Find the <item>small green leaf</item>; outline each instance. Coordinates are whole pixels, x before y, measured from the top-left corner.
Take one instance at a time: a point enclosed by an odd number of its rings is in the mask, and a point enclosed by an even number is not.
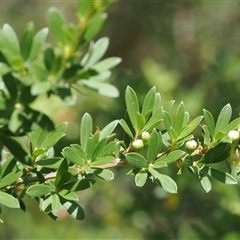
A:
[[[79,220],[83,220],[85,218],[85,214],[84,211],[81,206],[77,204],[77,203],[73,201],[67,200],[60,196],[60,201],[62,205],[67,211],[70,215],[72,217],[75,219]]]
[[[56,213],[60,210],[61,206],[60,200],[58,195],[54,193],[53,195],[52,193],[52,203],[51,201],[52,209],[53,213]]]
[[[0,189],[6,186],[8,186],[13,183],[17,181],[22,175],[22,171],[18,171],[16,172],[12,172],[7,175],[0,180]]]
[[[114,179],[114,175],[112,171],[108,169],[97,169],[95,170],[94,171],[94,175],[95,175],[100,178],[107,181],[110,181]]]
[[[91,166],[95,167],[93,166],[97,167],[108,164],[116,162],[116,158],[112,156],[106,156],[104,157],[99,157],[95,160],[93,161],[95,162],[92,162]]]
[[[80,80],[76,83],[83,85],[88,88],[92,90],[96,90],[99,94],[104,96],[109,97],[115,98],[119,96],[119,92],[117,88],[111,84],[97,81],[93,80]]]
[[[82,166],[85,164],[85,160],[87,160],[87,158],[81,147],[82,146],[76,145],[78,144],[74,144],[70,146],[72,147],[65,147],[62,151],[63,156],[71,162],[79,165]]]
[[[0,190],[0,204],[1,204],[10,208],[20,208],[19,201],[11,195],[4,192],[1,192]]]
[[[64,158],[58,157],[52,157],[54,158],[49,158],[41,160],[36,161],[36,165],[37,164],[44,167],[52,169],[58,169],[63,159]]]
[[[116,141],[111,141],[113,142],[109,142],[102,150],[98,155],[98,157],[95,162],[100,158],[105,157],[110,157],[115,151],[118,146],[118,142]]]
[[[171,117],[169,113],[165,111],[164,112],[164,117],[163,115],[164,119],[164,124],[168,133],[172,140],[174,138],[173,134],[171,133],[174,133],[170,130],[173,128],[173,122]]]
[[[203,110],[204,116],[204,120],[206,124],[206,125],[211,137],[213,138],[214,134],[215,126],[214,120],[212,114],[208,111],[204,109]]]
[[[81,122],[80,133],[80,139],[81,145],[84,151],[86,151],[86,149],[88,141],[89,138],[91,133],[92,133],[93,129],[92,117],[87,113],[85,113],[82,118]]]
[[[107,18],[107,14],[105,13],[101,13],[96,15],[92,18],[91,18],[88,24],[85,32],[83,36],[84,40],[85,41],[87,42],[93,39],[98,33],[101,30],[102,26]],[[82,3],[83,2],[79,3],[82,4]]]
[[[221,171],[210,167],[205,166],[203,170],[201,171],[203,171],[210,176],[215,179],[223,183],[231,185],[233,184],[237,184],[238,182],[233,176],[228,173],[224,172]]]
[[[41,30],[37,33],[36,34],[33,39],[32,47],[28,58],[29,60],[33,60],[39,55],[40,51],[42,51],[43,46],[45,42],[48,32],[48,28],[45,28]]]
[[[134,91],[131,87],[128,86],[125,93],[125,99],[128,115],[133,127],[135,130],[136,132],[138,129],[138,124],[137,115],[139,112],[139,105],[136,93]]]
[[[185,106],[183,102],[181,102],[178,107],[177,110],[176,115],[175,128],[176,132],[179,132],[183,126],[185,115]]]
[[[125,155],[125,156],[128,162],[135,167],[142,168],[146,168],[148,165],[148,163],[146,159],[141,155],[135,152],[131,152]]]
[[[200,182],[205,191],[208,192],[212,189],[212,185],[208,177],[204,172],[200,171],[199,174]]]
[[[35,184],[31,186],[27,189],[26,193],[31,197],[38,197],[43,196],[51,192],[52,190],[52,188],[50,186],[41,184]]]
[[[108,124],[100,131],[100,135],[99,140],[101,140],[105,138],[109,138],[109,137],[112,133],[116,127],[119,122],[119,120],[115,120],[113,121]]]
[[[10,137],[6,135],[2,135],[0,139],[1,139],[3,143],[8,149],[16,158],[16,159],[22,163],[27,165],[31,165],[31,157],[29,152],[25,145],[23,145],[23,143],[19,141],[15,138]]]
[[[70,191],[70,192],[81,191],[89,188],[95,184],[96,180],[92,179],[87,179],[87,178],[85,179],[81,179],[68,183],[61,185],[60,187],[61,191],[63,189]]]
[[[147,94],[144,100],[141,113],[146,117],[147,114],[150,110],[151,112],[155,103],[156,89],[156,87],[152,87],[154,88],[151,88],[149,92]]]
[[[223,130],[228,124],[231,118],[232,113],[232,109],[230,105],[231,104],[228,104],[224,106],[221,111],[219,115],[217,120],[215,129],[214,134],[215,134],[219,131]]]
[[[183,128],[182,129],[179,134],[178,136],[178,140],[179,140],[187,136],[193,132],[200,123],[203,117],[204,116],[199,116],[197,117],[191,121],[188,125]]]
[[[157,164],[161,163],[168,164],[176,161],[180,158],[185,154],[185,152],[181,150],[173,150],[175,151],[171,151],[171,152],[164,155],[157,159],[154,163],[154,164],[158,165]]]
[[[61,163],[60,167],[58,168],[55,180],[55,186],[57,187],[64,183],[66,174],[68,173],[68,163],[65,158]]]
[[[75,201],[79,201],[78,195],[76,193],[68,191],[69,190],[62,190],[57,193],[62,197],[67,200]]]
[[[160,173],[155,170],[154,169],[149,167],[148,169],[149,171],[155,179],[156,183],[166,191],[170,193],[177,193],[177,186],[174,180],[168,176]]]
[[[221,162],[227,159],[229,155],[229,145],[226,143],[219,143],[219,144],[209,150],[203,157],[200,161],[201,162],[207,164],[212,163],[216,163]]]
[[[140,187],[144,186],[148,178],[148,172],[143,170],[139,171],[135,176],[135,182],[136,186]]]
[[[138,129],[142,129],[144,126],[146,122],[145,118],[142,114],[138,113],[137,114],[137,124],[138,128],[137,126]]]
[[[65,25],[65,21],[60,11],[59,11],[55,8],[53,7],[49,9],[48,14],[48,18],[51,31],[57,43],[62,45],[63,46],[65,42],[65,34],[63,30],[63,29]]]
[[[25,27],[22,32],[22,34],[20,40],[20,48],[21,54],[23,58],[23,60],[27,60],[28,57],[30,53],[32,45],[34,34],[34,26],[33,22],[29,22]]]
[[[90,68],[101,59],[106,52],[109,45],[109,39],[105,37],[98,40],[98,41],[93,44],[90,45],[88,52],[83,59],[81,63],[81,65],[83,65],[85,69],[89,69]]]
[[[151,134],[151,137],[149,141],[148,146],[147,159],[149,163],[151,163],[155,161],[157,155],[161,149],[162,141],[162,137],[161,132],[157,132],[155,128]]]
[[[132,140],[134,138],[132,133],[130,129],[125,120],[121,119],[119,122],[119,123],[123,129],[128,135]]]
[[[222,129],[221,130],[226,133],[227,133],[232,130],[237,128],[240,124],[240,118],[237,118],[235,119],[227,125],[227,126]]]
[[[98,72],[103,72],[108,70],[114,67],[120,63],[121,62],[121,58],[115,57],[110,57],[112,58],[108,58],[101,61],[97,63],[93,66],[92,65],[92,69],[96,70]]]

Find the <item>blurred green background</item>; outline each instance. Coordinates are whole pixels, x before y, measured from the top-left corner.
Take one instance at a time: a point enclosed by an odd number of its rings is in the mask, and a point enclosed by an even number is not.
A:
[[[101,128],[111,120],[122,118],[125,110],[124,99],[124,92],[127,85],[133,87],[141,100],[152,86],[156,86],[164,101],[175,99],[177,104],[183,100],[192,118],[200,114],[203,108],[210,110],[216,117],[222,107],[227,103],[231,103],[235,117],[239,115],[240,107],[239,95],[240,91],[240,2],[234,1],[124,1],[119,0],[108,8],[108,19],[97,39],[106,36],[110,38],[110,47],[105,57],[116,56],[121,57],[124,61],[114,70],[110,81],[119,88],[121,95],[118,99],[109,99],[92,92],[85,90],[83,95],[79,95],[77,106],[63,106],[59,99],[55,98],[47,99],[41,98],[34,106],[51,115],[56,122],[69,121],[68,136],[58,145],[59,149],[67,144],[78,142],[79,124],[82,115],[87,111],[92,115],[96,126]],[[126,175],[128,169],[115,169],[116,180],[109,182],[100,181],[91,189],[79,193],[80,202],[86,211],[86,219],[81,222],[71,219],[64,211],[60,212],[60,219],[56,223],[40,212],[34,201],[26,198],[27,210],[26,214],[20,210],[3,209],[3,218],[5,223],[0,226],[0,239],[187,239],[216,239],[229,240],[240,239],[240,188],[236,186],[227,186],[213,181],[213,190],[209,193],[205,193],[197,179],[187,172],[182,176],[176,176],[177,170],[176,166],[172,166],[170,175],[177,181],[179,188],[179,194],[175,195],[167,194],[150,182],[142,188],[135,187],[133,178]],[[17,0],[15,1],[0,1],[0,27],[5,23],[10,23],[19,35],[25,23],[29,21],[34,21],[37,29],[47,26],[47,11],[49,7],[54,6],[61,10],[69,21],[74,21],[77,1],[31,1]],[[120,138],[122,131],[118,129]]]

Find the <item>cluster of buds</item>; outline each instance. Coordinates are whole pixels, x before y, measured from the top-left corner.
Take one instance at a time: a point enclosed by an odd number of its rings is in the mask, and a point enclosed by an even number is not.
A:
[[[143,145],[148,145],[148,143],[151,137],[151,134],[148,132],[145,131],[141,133],[140,138],[133,141],[132,144],[133,148],[137,150],[141,149],[145,146]]]

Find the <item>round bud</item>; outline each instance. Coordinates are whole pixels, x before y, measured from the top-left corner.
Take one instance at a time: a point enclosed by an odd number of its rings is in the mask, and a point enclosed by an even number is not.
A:
[[[143,140],[139,139],[135,140],[132,142],[132,144],[133,148],[136,149],[142,149],[144,146]]]
[[[148,132],[144,131],[143,133],[142,131],[141,138],[144,142],[145,143],[147,144],[148,143],[150,138],[151,138],[151,134]]]
[[[198,145],[198,143],[194,140],[190,140],[185,143],[185,147],[189,150],[193,150],[197,149]]]
[[[239,132],[235,130],[232,130],[228,132],[228,138],[232,140],[233,141],[238,140],[240,137],[240,133]]]

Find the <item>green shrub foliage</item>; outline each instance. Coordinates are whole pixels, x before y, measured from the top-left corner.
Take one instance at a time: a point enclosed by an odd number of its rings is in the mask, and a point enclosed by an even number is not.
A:
[[[147,93],[141,107],[135,90],[128,86],[125,91],[126,117],[122,119],[113,121],[101,129],[93,125],[92,117],[87,112],[83,115],[80,125],[80,142],[62,148],[61,156],[55,156],[53,148],[60,139],[65,136],[67,126],[65,122],[55,125],[48,116],[31,108],[31,103],[41,95],[51,96],[56,95],[69,104],[73,104],[76,99],[72,89],[88,88],[96,91],[100,94],[111,97],[118,97],[118,89],[105,81],[111,74],[110,70],[121,62],[121,58],[113,57],[102,60],[109,44],[108,38],[102,38],[96,41],[92,41],[99,31],[106,18],[105,8],[109,5],[110,1],[105,0],[79,1],[79,7],[77,13],[77,23],[67,23],[61,13],[56,8],[51,8],[48,13],[49,27],[36,32],[32,22],[26,24],[19,39],[10,25],[6,24],[0,29],[0,147],[1,153],[0,176],[0,204],[12,208],[20,208],[25,210],[24,199],[26,195],[37,200],[40,210],[56,220],[58,211],[62,205],[72,217],[79,220],[84,219],[84,211],[79,204],[76,192],[90,188],[99,178],[107,181],[114,180],[114,175],[110,168],[122,166],[130,168],[128,175],[134,175],[136,186],[143,187],[147,181],[152,181],[169,193],[177,193],[177,183],[163,170],[171,164],[175,164],[179,170],[175,174],[184,174],[186,168],[192,174],[197,176],[202,186],[207,193],[212,187],[210,179],[214,179],[225,184],[238,184],[233,175],[237,175],[240,162],[239,147],[240,117],[231,121],[232,110],[230,104],[223,107],[216,121],[208,110],[204,109],[202,115],[192,119],[187,111],[183,102],[179,104],[174,119],[170,113],[174,100],[161,104],[161,96],[154,87]],[[124,139],[116,139],[115,129],[118,125],[122,127]],[[49,30],[54,38],[55,45],[46,42]],[[202,130],[202,136],[198,140],[195,133],[196,128]],[[84,54],[81,48],[84,44],[88,44],[88,50]],[[218,168],[224,161],[225,171]]]

